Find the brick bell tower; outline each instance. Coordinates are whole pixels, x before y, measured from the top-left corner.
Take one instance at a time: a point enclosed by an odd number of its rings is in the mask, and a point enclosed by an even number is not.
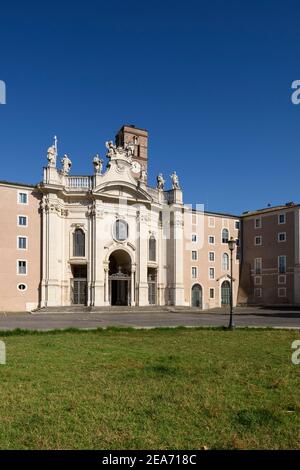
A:
[[[116,135],[115,140],[117,146],[122,146],[126,143],[134,143],[134,155],[132,158],[132,173],[135,178],[139,179],[141,175],[141,171],[144,170],[148,173],[148,130],[138,128],[133,125],[124,125],[119,131]]]

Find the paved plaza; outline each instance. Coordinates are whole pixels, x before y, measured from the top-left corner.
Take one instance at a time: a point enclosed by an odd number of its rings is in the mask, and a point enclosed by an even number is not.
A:
[[[191,327],[218,327],[227,326],[229,319],[229,309],[200,310],[188,309],[145,308],[141,309],[137,308],[95,309],[96,310],[78,309],[67,308],[62,310],[43,311],[32,313],[0,313],[0,330],[12,330],[18,328],[34,330],[44,330],[72,328],[89,329],[112,326],[117,327],[129,327],[142,328],[186,326]],[[261,308],[248,308],[234,308],[234,319],[237,327],[261,327],[300,328],[300,310],[295,309]]]

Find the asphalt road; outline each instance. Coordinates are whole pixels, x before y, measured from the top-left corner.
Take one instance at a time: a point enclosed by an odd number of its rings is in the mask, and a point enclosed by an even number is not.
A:
[[[221,309],[206,311],[194,311],[190,310],[173,312],[171,311],[161,311],[158,309],[154,312],[141,311],[123,312],[118,311],[84,312],[40,313],[31,314],[29,313],[0,313],[0,330],[12,330],[16,328],[35,330],[40,330],[63,329],[72,327],[76,328],[85,329],[113,326],[133,327],[140,328],[163,327],[190,326],[188,327],[227,326],[229,319],[229,312]],[[235,309],[234,318],[237,327],[266,327],[295,328],[300,329],[300,310],[288,310],[253,308],[248,307]]]

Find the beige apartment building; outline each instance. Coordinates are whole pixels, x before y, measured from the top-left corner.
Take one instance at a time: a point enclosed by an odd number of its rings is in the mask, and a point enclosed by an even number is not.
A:
[[[178,175],[170,167],[170,182],[166,183],[164,175],[158,174],[156,187],[148,186],[148,131],[131,126],[122,126],[114,141],[105,142],[107,163],[97,155],[90,161],[91,175],[71,175],[72,161],[67,155],[58,158],[57,139],[48,149],[42,182],[34,186],[5,182],[0,182],[0,211],[1,215],[0,248],[2,263],[0,269],[0,311],[19,311],[39,308],[76,305],[99,306],[126,306],[169,305],[213,308],[228,305],[230,301],[231,266],[228,240],[232,237],[236,242],[232,264],[233,303],[291,303],[299,303],[299,206],[288,206],[244,214],[240,217],[234,215],[205,212],[202,207],[195,209],[185,204]]]
[[[243,259],[241,273],[241,279],[239,291],[239,302],[248,304],[271,305],[286,304],[295,305],[300,304],[300,234],[299,229],[300,205],[288,202],[286,205],[271,207],[251,212],[245,212],[242,217]]]
[[[7,311],[31,310],[37,306],[39,302],[39,294],[41,274],[41,219],[39,210],[41,198],[39,191],[33,186],[12,183],[0,182],[0,209],[1,219],[0,242],[1,263],[0,266],[0,311]]]
[[[228,248],[228,240],[232,237],[236,240],[237,246],[233,254],[233,300],[234,306],[237,302],[239,282],[240,260],[240,219],[232,215],[205,212],[200,210],[192,212],[185,208],[185,248],[183,256],[185,299],[185,305],[192,306],[198,306],[205,309],[218,307],[230,304],[230,252]]]

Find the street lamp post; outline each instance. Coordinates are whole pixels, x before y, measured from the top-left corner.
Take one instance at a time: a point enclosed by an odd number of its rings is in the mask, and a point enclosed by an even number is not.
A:
[[[230,271],[231,275],[230,286],[230,318],[228,328],[230,330],[234,330],[235,326],[233,318],[233,262],[232,260],[234,247],[235,249],[236,242],[232,236],[228,242],[228,247],[230,251]]]

